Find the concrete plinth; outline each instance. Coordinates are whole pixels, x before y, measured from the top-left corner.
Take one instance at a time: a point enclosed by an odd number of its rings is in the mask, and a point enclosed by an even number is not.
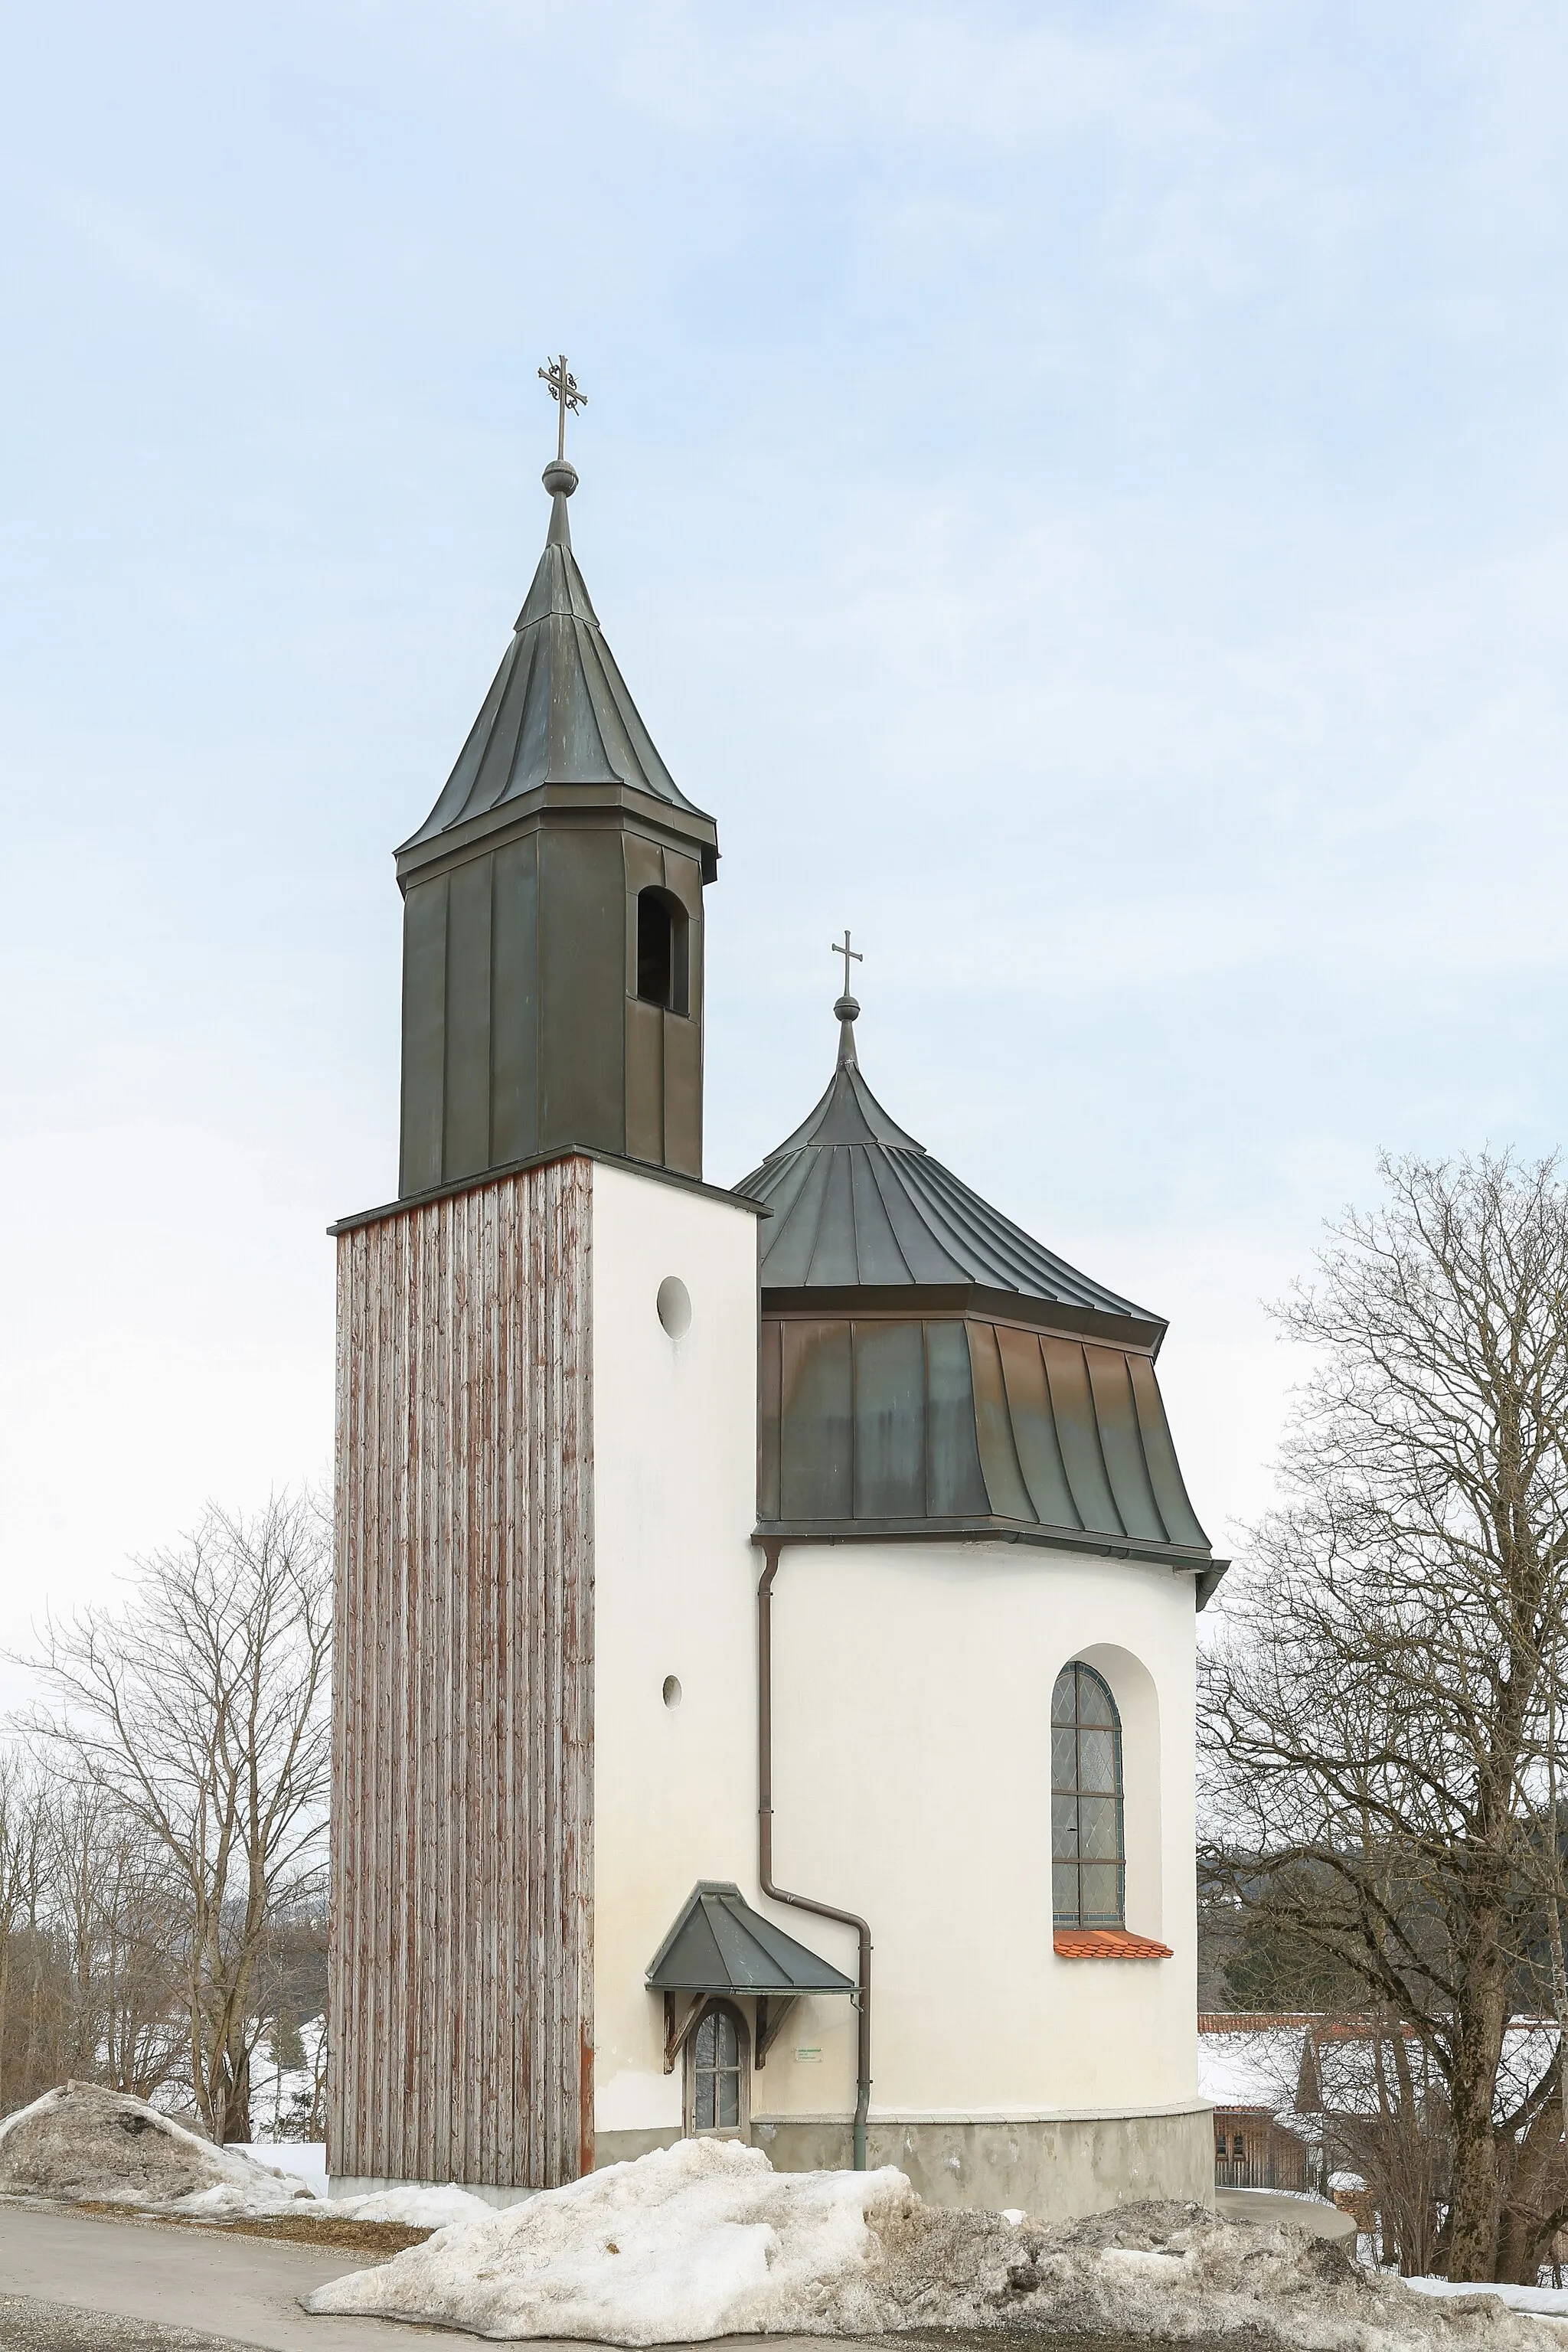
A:
[[[873,2168],[891,2165],[903,2171],[922,2199],[934,2205],[997,2210],[1021,2209],[1034,2218],[1058,2221],[1153,2198],[1215,2203],[1212,2111],[1206,2103],[1177,2110],[1129,2116],[1005,2119],[873,2119],[868,2129],[868,2163]],[[848,2119],[754,2119],[750,2137],[780,2171],[848,2168],[852,2160],[852,2132]],[[679,2133],[649,2130],[600,2133],[595,2158],[599,2168],[675,2144]]]

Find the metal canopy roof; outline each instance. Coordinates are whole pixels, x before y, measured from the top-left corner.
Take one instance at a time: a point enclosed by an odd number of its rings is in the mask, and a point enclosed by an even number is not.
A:
[[[553,463],[544,471],[552,508],[547,542],[510,645],[467,742],[430,815],[403,846],[400,855],[546,784],[619,784],[636,789],[686,813],[701,815],[677,788],[632,700],[603,635],[571,546],[566,503],[578,480],[569,464]]]
[[[745,1902],[737,1885],[728,1882],[700,1882],[647,1970],[646,1982],[650,1990],[773,1997],[811,1993],[854,1993],[855,1982],[762,1916]]]
[[[1064,1262],[986,1203],[893,1121],[872,1096],[858,1068],[852,1029],[859,1006],[847,996],[839,1000],[840,1044],[834,1080],[805,1122],[734,1190],[764,1204],[772,1214],[762,1231],[761,1282],[764,1292],[818,1287],[831,1289],[969,1285],[1141,1323],[1163,1335],[1163,1322]]]

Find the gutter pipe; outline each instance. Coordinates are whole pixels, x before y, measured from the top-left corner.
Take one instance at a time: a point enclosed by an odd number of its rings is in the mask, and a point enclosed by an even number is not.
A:
[[[853,2164],[856,2170],[867,2169],[867,2127],[870,2093],[871,1936],[868,1921],[850,1911],[783,1889],[773,1881],[771,1605],[782,1545],[780,1538],[762,1539],[766,1565],[758,1584],[759,1878],[762,1893],[767,1897],[855,1928],[858,1935],[857,2100],[853,2122]]]

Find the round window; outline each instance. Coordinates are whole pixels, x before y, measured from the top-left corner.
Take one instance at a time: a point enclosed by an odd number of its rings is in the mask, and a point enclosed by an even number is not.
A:
[[[657,1296],[657,1311],[661,1324],[670,1338],[678,1339],[683,1337],[690,1326],[692,1316],[690,1297],[686,1286],[679,1277],[670,1275],[660,1283]]]
[[[662,1687],[662,1696],[665,1706],[669,1709],[678,1708],[682,1700],[682,1687],[678,1676],[671,1675],[665,1678]]]

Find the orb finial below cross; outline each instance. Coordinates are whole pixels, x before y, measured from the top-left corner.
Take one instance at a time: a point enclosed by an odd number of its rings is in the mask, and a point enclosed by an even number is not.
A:
[[[574,378],[569,372],[565,354],[560,354],[537,371],[539,378],[546,383],[552,399],[557,404],[559,411],[557,464],[564,464],[564,433],[568,411],[577,413],[587,404],[587,396],[581,392]]]

